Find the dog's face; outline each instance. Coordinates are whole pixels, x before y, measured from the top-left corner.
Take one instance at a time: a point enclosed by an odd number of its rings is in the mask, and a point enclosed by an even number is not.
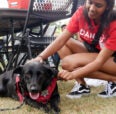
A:
[[[21,67],[20,66],[20,70],[15,70],[15,73],[19,73],[24,80],[24,82],[31,98],[33,99],[37,99],[39,97],[39,93],[46,89],[51,82],[54,76],[57,76],[57,71],[47,66],[42,63],[36,62],[29,62],[31,63],[27,63]]]

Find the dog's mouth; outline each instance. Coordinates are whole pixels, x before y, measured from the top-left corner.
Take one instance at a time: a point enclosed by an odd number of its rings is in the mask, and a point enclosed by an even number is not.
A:
[[[29,92],[30,97],[34,100],[38,99],[40,95],[39,93],[33,93]]]

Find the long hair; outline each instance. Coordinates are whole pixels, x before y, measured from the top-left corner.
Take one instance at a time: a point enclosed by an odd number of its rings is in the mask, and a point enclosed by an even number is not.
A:
[[[115,0],[106,0],[106,1],[108,7],[102,15],[101,19],[100,22],[101,20],[100,25],[96,34],[95,35],[94,40],[93,40],[91,45],[93,46],[97,45],[101,35],[102,35],[104,29],[105,29],[109,26],[110,22],[116,19],[116,11],[114,10],[113,10],[115,2]],[[83,12],[86,20],[90,26],[91,28],[91,25],[92,27],[91,22],[88,16],[88,12],[86,8],[87,7],[85,7]]]

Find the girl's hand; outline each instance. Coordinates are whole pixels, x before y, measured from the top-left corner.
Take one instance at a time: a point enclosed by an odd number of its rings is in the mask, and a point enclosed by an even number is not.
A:
[[[32,62],[36,61],[42,63],[43,61],[43,60],[42,56],[37,56],[37,57],[27,61],[28,62]]]
[[[70,72],[66,70],[61,70],[63,71],[59,71],[58,76],[64,80],[66,81],[69,80],[75,79],[75,77],[72,72]]]

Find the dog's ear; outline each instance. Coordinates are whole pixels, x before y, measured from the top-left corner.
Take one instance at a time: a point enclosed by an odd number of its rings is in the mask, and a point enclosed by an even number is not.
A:
[[[23,73],[23,65],[21,66],[19,66],[13,70],[13,74],[20,74],[22,77]]]
[[[58,73],[58,70],[54,69],[55,68],[50,68],[50,69],[52,73],[52,77],[57,77]]]
[[[44,65],[47,70],[47,72],[50,76],[55,77],[57,77],[58,72],[59,71],[55,69],[50,67],[49,65]]]

